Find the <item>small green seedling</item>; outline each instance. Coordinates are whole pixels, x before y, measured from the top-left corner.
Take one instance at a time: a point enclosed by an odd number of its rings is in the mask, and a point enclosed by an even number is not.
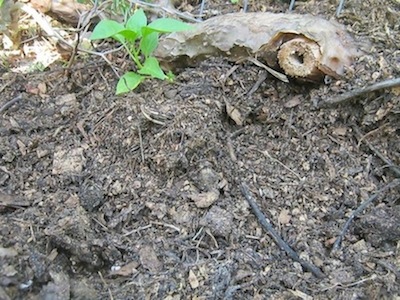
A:
[[[93,40],[112,38],[122,44],[132,59],[136,66],[136,71],[131,71],[124,74],[119,80],[116,90],[116,94],[120,94],[128,92],[135,89],[145,78],[157,78],[163,80],[173,80],[174,76],[171,72],[165,74],[161,68],[158,61],[153,55],[154,50],[157,48],[160,34],[187,30],[192,28],[189,24],[170,18],[160,18],[148,24],[146,16],[143,9],[139,9],[123,24],[119,23],[113,20],[103,20],[98,23],[94,29],[90,39]]]

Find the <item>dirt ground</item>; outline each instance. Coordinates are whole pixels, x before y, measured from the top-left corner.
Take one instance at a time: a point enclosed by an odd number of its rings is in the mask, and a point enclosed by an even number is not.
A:
[[[81,55],[72,66],[69,73],[60,61],[40,72],[17,74],[2,66],[0,107],[22,94],[21,98],[0,113],[0,299],[341,299],[400,299],[400,185],[394,186],[399,175],[400,155],[400,89],[391,88],[364,94],[345,103],[321,109],[317,103],[386,79],[400,77],[400,3],[396,0],[348,0],[339,20],[355,38],[364,52],[355,64],[351,77],[318,85],[281,82],[269,76],[255,92],[251,91],[263,71],[254,65],[242,64],[227,77],[234,64],[219,58],[209,59],[178,74],[175,84],[149,79],[134,92],[118,97],[114,95],[116,78],[110,67],[99,57]],[[244,182],[247,186],[256,202],[284,240],[305,260],[320,268],[326,277],[318,278],[304,269],[277,246],[258,221],[240,189]],[[338,1],[297,1],[295,11],[333,18]],[[249,11],[285,12],[289,6],[285,1],[250,1]],[[350,216],[362,203],[375,194],[374,201],[355,217],[337,251],[332,251],[333,244]],[[239,11],[241,6],[227,2],[207,2],[206,16]],[[241,127],[227,115],[226,104],[234,106],[246,119]],[[199,5],[193,4],[195,13]]]

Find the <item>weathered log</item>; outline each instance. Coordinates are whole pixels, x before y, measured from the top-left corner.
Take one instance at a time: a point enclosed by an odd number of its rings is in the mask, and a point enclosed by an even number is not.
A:
[[[214,17],[195,25],[193,30],[173,33],[162,38],[155,53],[156,57],[160,60],[163,66],[173,69],[195,64],[204,59],[211,56],[224,56],[235,61],[251,56],[255,56],[270,67],[282,70],[289,76],[302,79],[316,81],[321,80],[326,74],[337,78],[343,75],[347,67],[351,66],[358,51],[353,39],[339,23],[311,15],[260,13],[235,13]]]
[[[80,17],[82,13],[87,13],[91,8],[91,6],[79,3],[75,0],[29,0],[30,4],[36,9],[43,13],[48,14],[52,17],[61,22],[74,26],[76,26],[79,22]]]

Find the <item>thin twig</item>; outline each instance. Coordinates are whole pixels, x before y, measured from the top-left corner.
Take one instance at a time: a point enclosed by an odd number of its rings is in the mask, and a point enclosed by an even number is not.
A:
[[[7,87],[13,84],[16,80],[16,76],[15,75],[12,79],[7,82],[2,86],[0,88],[0,93],[2,93],[5,89]]]
[[[318,105],[319,108],[327,107],[345,103],[352,99],[356,97],[358,97],[364,94],[376,91],[382,89],[391,88],[395,87],[400,86],[400,78],[394,78],[396,79],[391,79],[376,83],[369,86],[351,91],[343,94],[335,98],[333,98],[320,102]]]
[[[98,0],[94,0],[93,8],[87,12],[82,14],[80,14],[78,24],[76,30],[76,42],[71,52],[71,56],[68,63],[67,69],[70,70],[74,62],[79,49],[79,45],[81,44],[81,32],[83,37],[87,32],[88,31],[90,26],[90,22],[94,17],[98,15],[97,11],[98,5]]]
[[[343,227],[333,246],[332,251],[333,252],[337,251],[340,247],[343,239],[351,223],[355,217],[359,214],[369,205],[381,195],[382,193],[391,188],[393,188],[400,184],[400,180],[396,179],[384,187],[378,191],[366,200],[354,211],[352,213]]]
[[[160,5],[142,1],[138,0],[130,0],[131,3],[146,7],[149,7],[157,10],[161,10],[171,15],[175,15],[184,20],[189,21],[196,23],[202,22],[202,20],[196,19],[181,12],[177,10],[168,8],[169,7],[164,7]]]
[[[379,276],[375,274],[372,274],[372,275],[361,279],[354,282],[349,283],[345,284],[340,282],[336,282],[336,283],[330,286],[324,288],[320,290],[317,291],[320,293],[326,291],[331,290],[338,287],[343,289],[352,287],[357,286],[365,282],[376,280],[378,277]]]
[[[390,263],[382,260],[376,259],[374,259],[375,262],[383,267],[388,270],[392,272],[396,277],[399,282],[400,280],[400,270],[397,269],[397,267]]]
[[[336,13],[336,17],[340,17],[339,16],[341,13],[343,9],[345,0],[340,0],[340,2],[337,8]]]
[[[291,0],[290,3],[288,10],[291,11],[293,11],[295,4],[295,0]]]
[[[273,227],[271,223],[263,214],[257,205],[250,192],[248,187],[245,183],[241,183],[240,189],[243,195],[251,207],[255,215],[262,226],[269,234],[273,239],[276,244],[279,248],[287,253],[290,258],[297,262],[301,264],[301,265],[305,270],[309,271],[313,274],[318,278],[325,278],[326,276],[319,268],[306,261],[302,260],[296,252],[282,239],[278,233]]]
[[[178,232],[179,233],[182,231],[177,227],[174,225],[166,223],[153,221],[152,220],[151,224],[162,226],[172,229]]]
[[[99,276],[105,288],[107,288],[109,296],[109,298],[110,300],[114,300],[113,294],[112,293],[102,274],[101,271],[98,271]]]
[[[268,76],[266,71],[262,71],[257,81],[253,86],[247,93],[246,96],[248,97],[255,93],[261,85],[267,78]]]
[[[133,234],[134,233],[139,232],[143,230],[148,229],[152,227],[152,224],[148,224],[148,225],[140,227],[130,231],[123,234],[123,236],[128,236]]]
[[[225,84],[227,80],[239,67],[239,65],[235,64],[237,65],[235,65],[232,67],[230,69],[224,76],[222,80],[221,80],[223,84]]]
[[[257,149],[258,152],[260,152],[266,156],[271,160],[277,163],[294,175],[301,181],[303,181],[303,180],[299,174],[298,174],[283,163],[279,160],[271,156],[267,150],[262,151]]]
[[[51,39],[55,42],[61,42],[66,45],[73,49],[75,48],[59,34],[43,16],[43,15],[33,8],[28,5],[24,4],[21,8],[24,12],[31,16],[46,33],[49,37]],[[121,78],[117,70],[105,55],[109,54],[109,53],[117,51],[121,49],[121,46],[117,49],[103,53],[97,52],[92,51],[84,49],[78,46],[77,49],[81,52],[99,56],[105,61],[107,62],[118,78]]]
[[[353,129],[358,136],[358,139],[363,141],[370,149],[373,152],[392,170],[396,175],[396,176],[400,178],[400,168],[394,164],[391,160],[387,158],[375,147],[368,141],[366,139],[362,140],[363,134],[362,136],[361,132],[357,126],[353,126]]]
[[[145,158],[143,144],[142,134],[140,126],[139,125],[137,126],[138,130],[139,140],[140,148],[141,158],[143,163],[145,163]]]
[[[256,58],[252,57],[246,57],[246,60],[253,63],[253,64],[264,69],[269,73],[278,79],[286,83],[289,83],[289,81],[288,77],[284,74],[274,70],[261,62]]]
[[[16,103],[22,99],[22,94],[19,95],[11,100],[7,102],[2,106],[0,108],[0,114],[7,110],[9,108]]]
[[[386,123],[382,125],[382,126],[370,131],[369,132],[365,134],[361,134],[361,131],[357,132],[358,136],[359,135],[358,139],[357,148],[360,148],[361,144],[362,144],[363,140],[372,135],[373,135],[387,127],[390,124]],[[353,127],[353,130],[358,130],[358,128],[354,129]]]
[[[202,17],[204,12],[205,4],[206,0],[202,0],[200,6],[198,20],[201,21],[202,21]]]

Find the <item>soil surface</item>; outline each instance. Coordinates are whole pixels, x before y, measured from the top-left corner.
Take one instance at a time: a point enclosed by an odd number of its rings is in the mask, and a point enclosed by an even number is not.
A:
[[[363,53],[345,79],[314,85],[291,82],[287,84],[269,76],[257,88],[252,89],[264,71],[248,62],[238,65],[219,58],[211,58],[179,73],[174,84],[149,79],[133,92],[120,97],[114,96],[117,79],[110,67],[101,57],[80,54],[69,69],[60,60],[42,71],[25,74],[13,72],[3,66],[1,70],[0,127],[0,299],[378,299],[398,299],[400,295],[400,191],[398,183],[400,159],[400,89],[395,88],[366,93],[336,106],[319,108],[318,103],[383,80],[400,77],[400,3],[395,0],[356,0],[347,2],[339,20],[354,37]],[[241,190],[242,183],[247,185],[254,200],[282,238],[305,261],[320,269],[324,275],[319,278],[288,256],[262,227]],[[295,12],[334,18],[337,1],[296,1]],[[251,1],[248,11],[286,12],[289,3],[276,1]],[[206,2],[205,17],[239,11],[242,7],[228,2]],[[368,200],[372,201],[353,218],[339,247],[333,251],[333,246],[346,222],[361,204]],[[199,4],[184,2],[180,9],[198,13]],[[113,53],[109,58],[128,68],[128,60]],[[232,114],[232,106],[244,121],[239,126]]]

